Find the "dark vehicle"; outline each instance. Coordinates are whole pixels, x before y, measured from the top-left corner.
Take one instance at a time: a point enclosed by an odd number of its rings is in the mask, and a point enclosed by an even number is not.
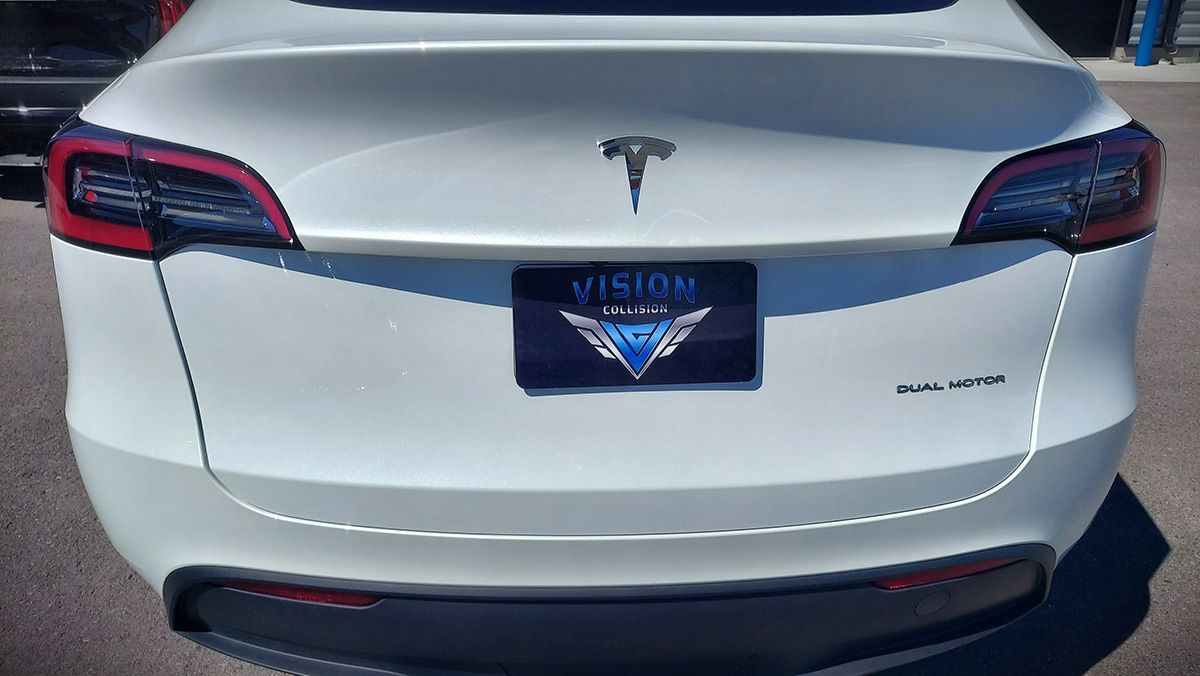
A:
[[[183,0],[0,0],[0,165],[37,165],[49,139],[62,123],[107,86],[165,34],[182,15],[188,3]]]

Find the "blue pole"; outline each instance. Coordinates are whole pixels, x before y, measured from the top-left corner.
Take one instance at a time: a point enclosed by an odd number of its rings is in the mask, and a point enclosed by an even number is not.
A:
[[[1135,66],[1148,66],[1152,64],[1152,51],[1157,33],[1160,16],[1162,12],[1162,0],[1148,0],[1145,18],[1141,30],[1135,62]]]

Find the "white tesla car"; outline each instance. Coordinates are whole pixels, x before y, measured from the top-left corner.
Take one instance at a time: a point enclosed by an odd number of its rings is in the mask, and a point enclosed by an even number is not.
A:
[[[1055,567],[1088,525],[1112,483],[1136,407],[1132,348],[1163,182],[1163,149],[1008,0],[756,0],[748,3],[494,0],[200,0],[164,40],[57,135],[46,153],[46,199],[69,357],[67,417],[82,477],[113,544],[164,597],[169,625],[193,640],[244,659],[299,673],[781,673],[878,667],[958,645],[1013,620],[1045,599]]]

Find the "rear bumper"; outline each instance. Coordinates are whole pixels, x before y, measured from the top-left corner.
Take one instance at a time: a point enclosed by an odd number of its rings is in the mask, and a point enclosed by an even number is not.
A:
[[[1007,623],[1036,606],[1045,597],[1055,556],[1047,545],[1026,545],[920,564],[853,573],[732,583],[571,589],[421,586],[353,583],[231,569],[196,567],[174,571],[164,588],[171,627],[199,643],[246,660],[292,672],[402,670],[511,674],[594,673],[798,673],[978,634]],[[227,581],[254,581],[370,592],[384,598],[366,607],[350,607],[283,599],[221,586]],[[871,585],[871,579],[999,557],[1019,559],[1005,566],[966,577],[892,591]]]
[[[177,582],[197,566],[220,566],[224,576],[232,569],[360,582],[364,588],[387,592],[398,584],[438,590],[467,587],[513,590],[540,588],[603,590],[626,587],[654,590],[732,581],[792,580],[795,587],[754,590],[755,583],[735,583],[734,604],[695,605],[684,621],[679,599],[648,601],[616,604],[604,597],[583,603],[534,604],[514,598],[501,602],[428,601],[426,592],[388,603],[402,622],[428,621],[395,629],[389,616],[366,621],[362,640],[381,634],[400,648],[435,625],[448,628],[435,644],[461,658],[478,641],[455,626],[501,615],[509,624],[491,627],[493,645],[502,648],[514,634],[551,636],[560,648],[593,650],[604,634],[589,628],[601,620],[621,631],[661,632],[687,621],[707,623],[681,635],[695,646],[768,651],[780,645],[732,645],[711,626],[748,627],[748,642],[771,636],[799,635],[876,622],[914,632],[898,638],[869,632],[861,642],[834,640],[832,653],[800,654],[801,664],[818,665],[877,652],[904,651],[910,642],[954,641],[956,631],[980,634],[1021,612],[1018,600],[1041,599],[1053,564],[1041,555],[1021,555],[1038,561],[1044,578],[1025,593],[992,598],[969,593],[970,610],[954,633],[910,618],[918,596],[862,589],[861,582],[900,562],[928,562],[1037,542],[1059,559],[1084,532],[1113,482],[1131,426],[1135,399],[1132,362],[1134,329],[1153,236],[1125,245],[1076,257],[1044,372],[1031,453],[1004,482],[972,498],[906,512],[788,527],[646,535],[568,536],[474,535],[361,527],[289,517],[256,508],[231,495],[207,469],[195,403],[155,263],[112,256],[52,239],[69,358],[67,415],[75,456],[97,514],[118,551],[167,599],[177,628],[190,634],[200,626],[181,623],[175,613],[187,584]],[[321,651],[321,631],[333,631],[322,617],[286,646],[270,638],[272,632],[292,631],[287,612],[259,603],[232,620],[225,603],[247,603],[246,594],[210,590],[200,592],[195,608],[210,631],[200,641],[242,657],[304,672],[305,651]],[[378,654],[326,661],[396,659]],[[843,577],[840,571],[872,571],[869,577]]]

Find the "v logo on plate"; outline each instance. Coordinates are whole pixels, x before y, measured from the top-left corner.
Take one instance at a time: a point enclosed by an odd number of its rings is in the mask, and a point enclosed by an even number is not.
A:
[[[655,323],[635,324],[616,324],[559,311],[599,353],[606,358],[618,361],[638,380],[658,357],[671,355],[712,308],[708,307],[674,318]]]
[[[665,320],[661,322],[646,324],[615,324],[608,322],[600,322],[601,326],[613,341],[624,360],[635,373],[635,377],[639,377],[655,349],[671,324],[671,320]]]

